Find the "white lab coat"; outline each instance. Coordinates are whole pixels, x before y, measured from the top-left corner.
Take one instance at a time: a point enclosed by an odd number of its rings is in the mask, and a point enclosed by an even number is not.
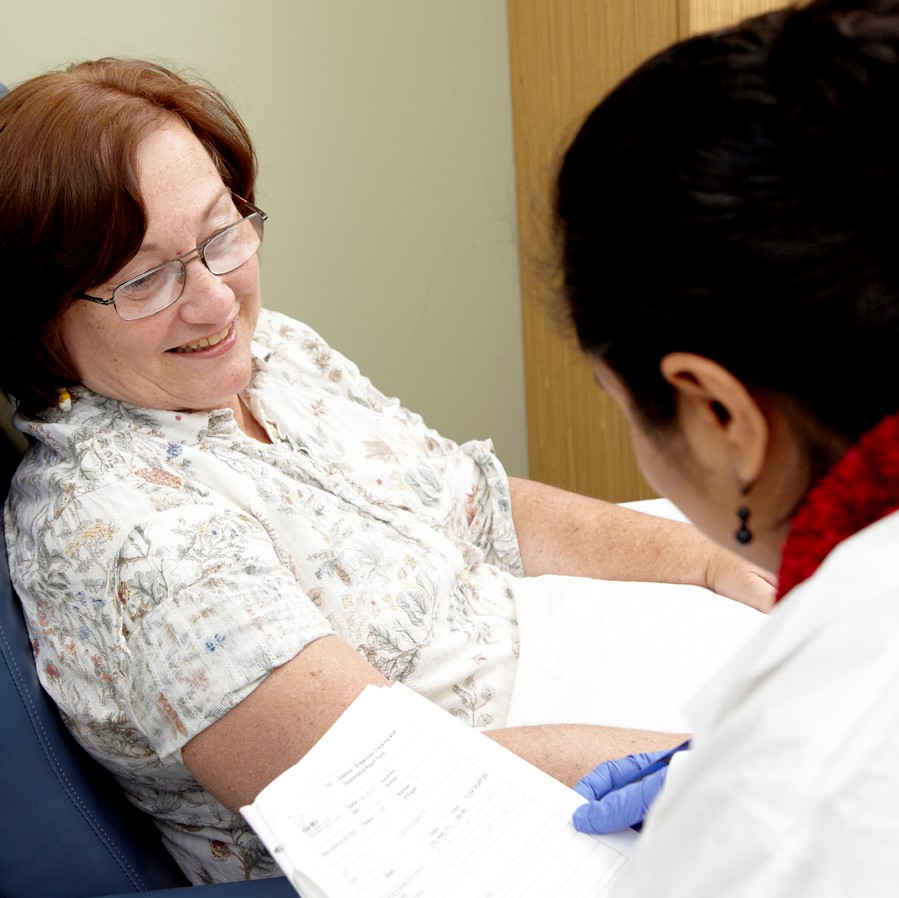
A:
[[[899,554],[899,513],[894,513],[839,545],[810,579],[791,592],[727,668],[688,707],[695,748],[671,768],[665,790],[650,814],[633,856],[615,885],[614,898],[730,898],[737,895],[764,898],[822,896],[870,898],[899,896]]]

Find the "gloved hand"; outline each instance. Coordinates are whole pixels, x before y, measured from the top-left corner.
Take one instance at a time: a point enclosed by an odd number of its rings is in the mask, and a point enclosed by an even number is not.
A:
[[[588,803],[579,807],[573,814],[574,827],[579,831],[598,834],[618,831],[641,824],[651,804],[661,790],[667,775],[667,762],[675,752],[687,747],[687,742],[673,751],[669,749],[657,752],[633,754],[621,759],[602,763],[573,786],[579,794],[588,799]]]

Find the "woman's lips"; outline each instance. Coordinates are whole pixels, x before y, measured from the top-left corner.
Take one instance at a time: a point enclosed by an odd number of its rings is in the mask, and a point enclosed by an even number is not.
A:
[[[231,330],[231,324],[230,326],[218,333],[211,336],[192,343],[185,344],[170,351],[177,353],[192,353],[212,347],[223,341],[229,334]]]

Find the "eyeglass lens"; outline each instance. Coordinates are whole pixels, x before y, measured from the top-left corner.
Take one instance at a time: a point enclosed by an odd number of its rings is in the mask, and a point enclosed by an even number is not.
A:
[[[122,319],[131,320],[148,316],[164,309],[180,298],[186,278],[186,263],[179,259],[164,264],[124,283],[113,292],[116,312]],[[212,274],[221,275],[231,272],[249,260],[259,249],[263,238],[264,220],[260,213],[253,214],[216,234],[198,248],[198,256]]]

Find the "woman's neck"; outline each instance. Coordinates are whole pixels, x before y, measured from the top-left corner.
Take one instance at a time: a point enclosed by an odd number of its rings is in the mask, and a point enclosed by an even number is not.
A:
[[[246,435],[260,442],[268,444],[272,442],[267,432],[245,404],[242,399],[237,398],[236,404],[233,408],[237,425]]]

